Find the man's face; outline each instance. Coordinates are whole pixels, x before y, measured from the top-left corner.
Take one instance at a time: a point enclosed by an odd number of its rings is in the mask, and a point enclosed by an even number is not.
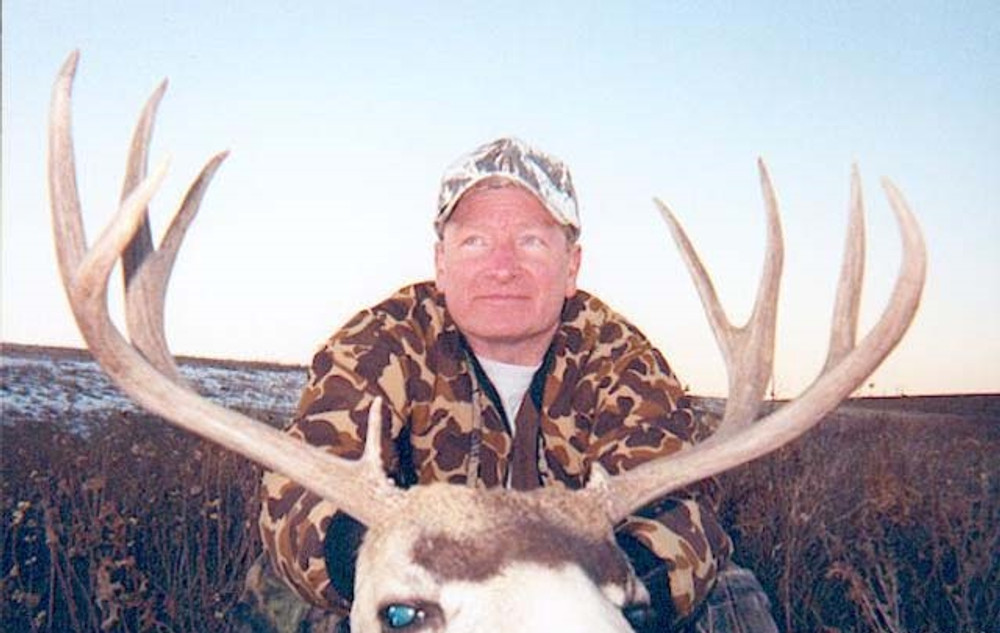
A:
[[[540,362],[558,325],[564,299],[575,293],[580,260],[580,247],[569,241],[565,232],[535,196],[516,184],[492,184],[474,188],[462,196],[445,226],[435,251],[436,283],[445,296],[449,312],[477,355],[502,362],[527,365]]]

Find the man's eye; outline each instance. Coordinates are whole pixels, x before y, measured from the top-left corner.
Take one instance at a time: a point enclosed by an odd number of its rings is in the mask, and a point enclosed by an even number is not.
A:
[[[545,241],[539,236],[535,235],[524,235],[519,240],[521,246],[531,248],[537,248],[541,247],[545,245]]]
[[[469,236],[465,238],[461,241],[461,246],[472,247],[480,247],[486,244],[485,238],[481,236],[473,235],[475,236]]]
[[[425,614],[423,610],[412,605],[402,604],[390,604],[384,610],[382,614],[382,618],[385,625],[391,630],[405,630],[419,625],[425,620]]]

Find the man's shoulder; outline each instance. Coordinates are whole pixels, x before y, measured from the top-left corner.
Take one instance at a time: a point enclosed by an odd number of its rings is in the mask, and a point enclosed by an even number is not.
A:
[[[558,333],[555,347],[557,362],[574,362],[579,368],[589,368],[583,373],[613,369],[612,373],[627,371],[634,376],[641,376],[654,387],[655,393],[671,393],[671,402],[676,402],[683,394],[680,385],[663,355],[643,333],[627,319],[603,301],[590,293],[579,291],[564,304],[563,323]]]
[[[336,341],[373,342],[376,335],[380,336],[397,334],[401,336],[406,332],[420,332],[424,334],[438,332],[446,328],[447,318],[445,313],[443,297],[433,282],[427,281],[404,286],[378,303],[355,314],[332,338]]]
[[[360,311],[334,332],[314,354],[310,371],[313,376],[319,377],[327,375],[335,365],[356,367],[359,372],[370,372],[377,376],[391,356],[404,355],[416,360],[436,350],[458,348],[457,335],[444,309],[443,298],[431,281],[404,286],[376,304]]]
[[[371,308],[369,312],[398,321],[403,321],[415,317],[419,312],[432,313],[444,313],[444,299],[433,281],[424,281],[402,287],[388,297]]]
[[[627,338],[631,338],[646,341],[645,335],[624,316],[595,295],[583,290],[579,290],[565,302],[562,315],[563,328],[575,329],[588,332],[595,332],[598,341],[608,342]]]
[[[557,357],[577,358],[579,362],[588,364],[603,359],[619,360],[623,358],[652,353],[654,357],[659,357],[659,353],[645,335],[625,317],[595,295],[579,290],[564,303],[561,325],[557,332],[554,347]],[[667,366],[656,358],[653,362]]]

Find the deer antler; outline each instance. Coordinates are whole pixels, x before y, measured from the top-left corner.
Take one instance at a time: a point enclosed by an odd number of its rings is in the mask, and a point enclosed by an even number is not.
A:
[[[186,385],[165,342],[163,319],[166,286],[182,239],[225,152],[210,159],[188,191],[158,250],[153,251],[146,208],[167,171],[165,163],[146,176],[146,160],[155,112],[166,86],[161,83],[143,110],[133,138],[120,210],[91,249],[87,249],[77,190],[70,119],[72,85],[79,55],[74,51],[65,62],[54,85],[49,126],[49,187],[60,271],[75,318],[91,352],[111,379],[141,406],[186,429],[292,479],[367,524],[376,524],[401,507],[404,493],[387,480],[380,465],[380,399],[370,408],[364,456],[356,461],[340,459],[245,416],[205,400]],[[768,250],[755,307],[747,325],[735,328],[725,315],[705,269],[679,223],[665,205],[656,200],[688,266],[727,365],[730,393],[720,429],[709,440],[669,457],[650,462],[610,479],[595,469],[594,484],[581,493],[602,504],[614,522],[663,495],[766,454],[805,433],[862,383],[899,342],[915,315],[925,281],[926,253],[918,224],[899,191],[887,179],[882,182],[899,224],[903,243],[902,264],[891,299],[882,316],[860,343],[855,345],[861,278],[864,266],[863,213],[858,171],[852,173],[851,216],[826,365],[812,385],[793,401],[752,425],[772,372],[776,308],[783,253],[778,207],[765,166],[759,163],[768,221]],[[123,257],[126,282],[128,342],[110,320],[107,303],[107,281],[118,258]]]
[[[898,222],[902,238],[902,262],[891,298],[881,318],[858,345],[855,341],[864,257],[863,211],[858,170],[852,170],[851,206],[847,244],[839,283],[827,363],[817,378],[799,397],[752,425],[771,375],[777,298],[783,251],[776,199],[763,161],[759,164],[768,220],[767,256],[753,315],[743,328],[734,328],[725,315],[705,269],[679,223],[664,203],[656,200],[692,276],[727,365],[730,392],[720,429],[708,440],[669,457],[649,462],[612,478],[600,475],[584,494],[597,494],[613,521],[620,521],[632,512],[677,489],[732,468],[773,451],[809,430],[861,384],[900,341],[915,316],[925,280],[926,251],[918,224],[899,190],[887,179],[882,182]]]
[[[228,153],[223,152],[212,158],[195,181],[165,235],[158,251],[153,248],[147,207],[143,209],[139,226],[121,254],[126,302],[126,324],[132,343],[155,368],[176,382],[184,382],[168,347],[164,333],[164,311],[167,283],[185,232],[198,211],[202,197],[215,172]],[[142,112],[133,134],[122,192],[122,204],[146,176],[149,144],[156,112],[167,87],[164,80],[152,94]]]
[[[193,219],[210,179],[227,154],[221,153],[210,160],[190,188],[158,251],[152,252],[146,209],[167,170],[163,163],[149,176],[145,175],[146,154],[155,111],[166,84],[161,84],[145,106],[133,139],[123,197],[117,214],[88,251],[77,190],[71,127],[71,92],[79,55],[74,51],[63,65],[54,86],[50,113],[48,162],[50,199],[60,272],[76,320],[91,353],[117,386],[147,409],[177,425],[293,479],[312,492],[331,501],[363,523],[377,523],[399,506],[403,494],[385,477],[380,460],[381,402],[377,399],[370,409],[364,457],[356,461],[338,458],[246,416],[217,405],[193,392],[182,380],[167,347],[163,330],[163,307],[167,281],[186,229]],[[134,345],[125,340],[110,319],[107,303],[107,283],[116,260],[126,252],[127,323]]]

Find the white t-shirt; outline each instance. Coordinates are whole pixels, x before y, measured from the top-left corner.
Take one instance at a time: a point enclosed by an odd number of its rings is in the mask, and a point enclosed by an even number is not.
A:
[[[530,366],[516,365],[483,358],[479,358],[478,360],[499,394],[507,418],[510,424],[512,433],[515,431],[514,427],[516,418],[525,393],[530,386],[532,379],[541,364]]]

